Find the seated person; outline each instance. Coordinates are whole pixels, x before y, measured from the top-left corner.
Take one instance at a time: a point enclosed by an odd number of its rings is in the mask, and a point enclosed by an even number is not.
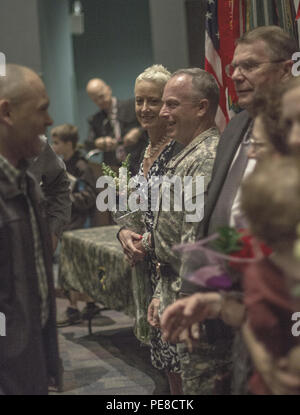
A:
[[[136,168],[139,163],[142,154],[148,142],[147,136],[143,129],[140,127],[135,114],[135,99],[120,100],[113,96],[111,88],[101,79],[95,78],[89,81],[86,88],[87,93],[92,101],[98,106],[99,111],[89,118],[89,133],[88,138],[85,142],[85,146],[88,151],[96,148],[104,152],[104,161],[107,165],[117,168],[130,152],[131,156],[130,168],[133,176],[137,173]]]
[[[64,124],[51,129],[52,145],[53,149],[57,155],[62,156],[65,163],[68,174],[71,184],[71,196],[72,205],[71,222],[66,226],[64,230],[72,230],[87,227],[91,214],[95,208],[96,198],[96,194],[95,179],[92,170],[83,156],[76,148],[79,139],[78,135],[78,131],[75,126],[68,124]],[[81,321],[81,318],[87,318],[92,317],[100,312],[100,308],[94,303],[92,299],[87,298],[87,305],[81,316],[77,306],[77,293],[71,290],[68,294],[70,305],[66,311],[66,318],[58,322],[58,326],[65,326],[71,324],[75,324]]]

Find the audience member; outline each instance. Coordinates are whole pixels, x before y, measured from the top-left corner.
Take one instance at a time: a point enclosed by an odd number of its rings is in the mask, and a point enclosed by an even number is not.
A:
[[[92,170],[89,166],[83,155],[77,147],[79,138],[78,134],[78,130],[75,126],[68,124],[64,124],[51,129],[52,146],[55,153],[63,158],[71,185],[71,194],[72,210],[71,221],[64,230],[70,230],[82,228],[86,225],[90,215],[95,208],[96,194],[96,181]]]
[[[104,152],[104,162],[111,167],[115,167],[120,165],[120,161],[123,161],[129,152],[131,155],[131,167],[132,173],[136,174],[136,165],[139,161],[142,153],[145,148],[147,141],[142,129],[138,127],[138,122],[136,118],[134,107],[134,99],[124,100],[119,100],[112,95],[112,90],[102,79],[94,78],[89,81],[86,88],[87,93],[93,102],[101,109],[89,119],[90,130],[88,138],[86,142],[86,147],[89,151],[95,147]]]

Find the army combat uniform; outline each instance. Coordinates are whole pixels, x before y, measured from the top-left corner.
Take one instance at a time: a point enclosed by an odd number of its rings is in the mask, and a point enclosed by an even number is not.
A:
[[[166,168],[165,175],[170,179],[175,176],[181,180],[183,189],[184,178],[190,175],[193,185],[189,190],[189,195],[184,194],[180,195],[176,194],[176,186],[170,186],[169,200],[170,204],[170,211],[163,211],[163,199],[169,195],[165,187],[161,186],[159,201],[159,208],[155,216],[153,231],[153,236],[160,278],[154,297],[160,299],[160,314],[164,311],[167,306],[175,302],[181,293],[181,281],[184,274],[184,263],[180,259],[178,253],[172,250],[173,245],[195,241],[199,221],[203,219],[204,193],[210,180],[219,138],[219,134],[217,128],[210,128],[199,135],[191,142],[175,157],[171,159]],[[220,374],[220,370],[227,366],[227,360],[224,361],[224,354],[229,349],[227,344],[209,344],[206,331],[202,328],[201,338],[194,352],[188,353],[185,345],[181,343],[177,347],[180,359],[184,394],[209,394],[216,393],[216,384]],[[197,200],[197,209],[193,212],[187,212],[185,203],[190,201],[189,206],[194,205]],[[197,188],[196,181],[200,176],[204,177],[204,187]],[[180,199],[182,203],[182,210],[176,210],[180,203]],[[193,213],[193,221],[189,221],[189,219]]]

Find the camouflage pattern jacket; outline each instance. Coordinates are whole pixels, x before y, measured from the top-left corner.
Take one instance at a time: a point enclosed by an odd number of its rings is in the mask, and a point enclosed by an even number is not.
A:
[[[219,132],[214,126],[199,135],[168,163],[165,174],[169,179],[177,175],[177,180],[181,179],[183,193],[179,196],[175,186],[170,186],[169,201],[170,208],[167,212],[163,210],[163,199],[166,200],[168,193],[162,184],[161,186],[159,200],[159,208],[155,215],[153,232],[156,256],[159,263],[168,264],[172,267],[170,272],[163,274],[163,267],[160,273],[160,279],[153,297],[159,298],[161,302],[161,312],[166,307],[177,299],[181,288],[182,266],[179,255],[171,249],[176,244],[191,242],[196,239],[196,232],[200,221],[203,217],[204,211],[204,193],[210,180],[219,138]],[[192,186],[189,186],[189,192],[184,187],[184,181],[186,176],[191,176]],[[196,178],[200,176],[204,177],[204,187],[196,187]],[[182,209],[176,210],[176,205],[181,199]],[[193,211],[188,206],[194,206]]]

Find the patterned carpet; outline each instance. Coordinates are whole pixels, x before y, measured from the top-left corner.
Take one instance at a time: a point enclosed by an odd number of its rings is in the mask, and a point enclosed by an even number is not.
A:
[[[59,339],[60,353],[63,360],[64,370],[64,389],[62,393],[52,392],[50,394],[81,395],[147,395],[168,394],[168,385],[164,374],[152,367],[150,360],[150,353],[148,348],[140,344],[133,334],[132,326],[133,320],[124,314],[113,310],[106,310],[93,320],[93,334],[89,336],[87,322],[59,329]],[[63,299],[57,299],[58,316],[67,308],[67,301]],[[79,303],[80,310],[84,307],[84,303]]]

